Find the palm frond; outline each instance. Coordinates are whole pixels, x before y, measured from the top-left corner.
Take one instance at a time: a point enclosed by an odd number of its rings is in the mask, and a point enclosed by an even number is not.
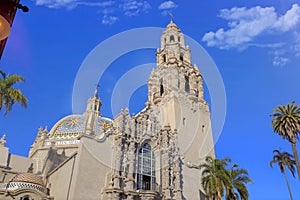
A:
[[[1,70],[0,69],[0,73],[2,77],[2,79],[6,79],[6,73],[5,73]]]
[[[25,80],[22,76],[16,75],[8,75],[8,76],[1,70],[0,69],[0,73],[2,77],[2,79],[0,76],[0,109],[1,111],[3,107],[5,107],[5,111],[4,115],[6,116],[12,109],[12,107],[15,103],[19,103],[22,106],[26,108],[28,103],[27,99],[21,91],[21,90],[13,88],[13,86],[17,83],[21,82],[25,82]]]
[[[287,167],[294,177],[295,175],[295,167],[296,163],[294,159],[293,155],[287,152],[281,152],[278,150],[273,150],[273,158],[270,162],[270,165],[272,168],[273,164],[277,164],[279,166],[281,173],[284,173],[285,171],[285,167]]]

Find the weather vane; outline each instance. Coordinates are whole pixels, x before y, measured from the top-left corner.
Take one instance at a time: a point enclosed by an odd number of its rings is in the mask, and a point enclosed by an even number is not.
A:
[[[96,85],[95,83],[96,88],[95,91],[94,96],[97,96],[98,98],[98,92],[99,86],[100,88],[99,81]]]
[[[173,17],[174,17],[172,13],[170,12],[169,14],[171,19],[171,23],[173,21]]]

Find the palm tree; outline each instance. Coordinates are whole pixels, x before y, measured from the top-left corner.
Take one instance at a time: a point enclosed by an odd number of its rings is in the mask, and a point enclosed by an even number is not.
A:
[[[216,159],[209,156],[207,156],[204,163],[197,167],[198,169],[202,170],[202,181],[201,183],[205,191],[207,196],[211,197],[214,200],[221,200],[224,195],[224,190],[225,186],[229,185],[230,181],[227,175],[226,168],[231,160],[230,158],[220,159]]]
[[[21,106],[26,107],[27,107],[27,100],[26,98],[19,89],[15,89],[14,90],[13,85],[19,82],[25,82],[25,80],[22,76],[16,75],[12,75],[8,76],[1,70],[0,69],[0,73],[2,77],[0,77],[0,111],[5,105],[5,111],[4,115],[6,116],[9,111],[11,111],[13,104],[16,103],[16,102],[21,104]]]
[[[273,114],[270,115],[273,117],[272,124],[272,126],[275,133],[279,134],[282,138],[287,139],[292,145],[293,153],[296,163],[299,181],[300,179],[300,167],[297,150],[296,149],[296,140],[298,137],[300,133],[300,108],[294,103],[296,102],[292,102],[286,105],[279,105],[277,108],[273,109]]]
[[[221,200],[224,195],[224,191],[226,191],[226,200],[239,200],[237,199],[246,200],[250,197],[246,186],[247,183],[252,183],[252,180],[249,178],[247,170],[240,168],[235,163],[229,170],[227,165],[231,162],[231,158],[218,159],[207,156],[204,163],[198,166],[190,166],[196,168],[202,170],[202,179],[201,184],[204,189],[207,196],[214,200]]]
[[[235,164],[230,168],[232,169],[227,170],[228,175],[231,181],[231,185],[226,189],[226,200],[239,200],[237,199],[245,200],[249,199],[249,193],[246,184],[251,183],[252,183],[252,181],[249,176],[247,170],[240,168],[239,168],[237,164]]]
[[[290,154],[286,152],[281,152],[278,150],[274,150],[273,153],[274,154],[273,158],[270,163],[271,168],[273,165],[274,164],[278,164],[278,165],[280,169],[281,173],[283,173],[285,177],[286,183],[288,187],[290,198],[292,200],[292,195],[290,187],[286,173],[285,167],[287,167],[291,172],[294,177],[295,169],[295,160],[293,160],[293,156]]]

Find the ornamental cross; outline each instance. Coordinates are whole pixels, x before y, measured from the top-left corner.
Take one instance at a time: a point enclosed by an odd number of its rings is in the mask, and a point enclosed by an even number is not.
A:
[[[173,21],[173,17],[174,17],[172,13],[171,12],[169,13],[171,20],[172,21]]]

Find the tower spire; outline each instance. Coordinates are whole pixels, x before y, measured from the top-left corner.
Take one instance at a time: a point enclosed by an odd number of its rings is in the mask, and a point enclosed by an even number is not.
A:
[[[98,83],[94,85],[97,87],[95,88],[94,97],[97,98],[98,98],[98,90],[100,86],[100,84]]]
[[[169,13],[170,17],[170,23],[173,23],[173,19],[174,17],[172,13],[172,12]]]
[[[91,114],[92,113],[97,115],[100,116],[100,109],[102,105],[102,103],[98,96],[98,92],[99,84],[98,82],[95,86],[96,86],[96,89],[95,89],[93,97],[90,98],[87,103],[86,112],[84,113],[89,114]]]

